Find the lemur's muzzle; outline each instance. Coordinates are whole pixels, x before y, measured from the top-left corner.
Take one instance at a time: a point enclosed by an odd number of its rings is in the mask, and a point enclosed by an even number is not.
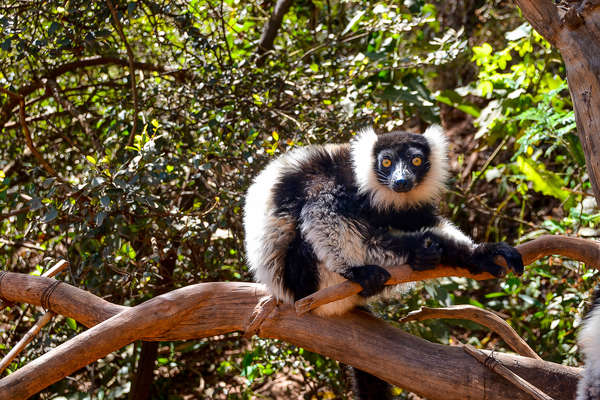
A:
[[[410,191],[414,187],[415,183],[415,175],[401,166],[395,170],[392,176],[391,183],[391,188],[396,192],[401,193]]]

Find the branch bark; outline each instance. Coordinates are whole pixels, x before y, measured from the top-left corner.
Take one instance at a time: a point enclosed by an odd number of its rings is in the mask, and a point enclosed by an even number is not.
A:
[[[194,285],[178,289],[131,308],[114,305],[84,291],[66,284],[59,285],[50,301],[52,310],[74,318],[92,328],[64,343],[8,376],[0,380],[0,399],[24,399],[90,363],[136,340],[183,340],[245,330],[250,323],[257,302],[267,294],[261,285],[248,283],[216,282]],[[337,317],[324,318],[311,314],[298,316],[291,305],[277,305],[258,329],[259,336],[279,339],[352,365],[396,385],[433,400],[486,399],[512,400],[529,399],[527,395],[477,362],[460,348],[434,344],[408,334],[365,313],[358,311]],[[496,358],[514,372],[534,385],[542,387],[548,395],[558,398],[573,398],[580,369],[514,355],[495,353]],[[8,272],[0,284],[0,292],[10,301],[24,301],[39,305],[39,296],[52,280]]]
[[[129,147],[133,143],[133,139],[137,131],[139,108],[139,104],[136,85],[135,72],[135,62],[133,52],[128,42],[117,14],[116,10],[113,5],[111,0],[106,0],[107,5],[110,10],[113,22],[119,36],[123,42],[126,48],[128,58],[129,76],[134,107],[132,131],[129,136],[128,143]]]
[[[277,1],[272,14],[269,20],[265,25],[260,39],[257,52],[259,56],[257,63],[258,66],[262,66],[266,59],[268,52],[273,49],[274,40],[281,25],[283,18],[291,6],[294,0],[277,0]]]

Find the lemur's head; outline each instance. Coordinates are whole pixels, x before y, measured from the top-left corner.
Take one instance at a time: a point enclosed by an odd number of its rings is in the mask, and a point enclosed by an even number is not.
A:
[[[405,208],[422,203],[436,200],[444,189],[447,172],[447,143],[442,128],[436,125],[431,127],[422,135],[399,131],[378,135],[370,128],[360,133],[352,142],[352,156],[354,172],[361,193],[368,194],[374,206],[382,209],[389,208]]]

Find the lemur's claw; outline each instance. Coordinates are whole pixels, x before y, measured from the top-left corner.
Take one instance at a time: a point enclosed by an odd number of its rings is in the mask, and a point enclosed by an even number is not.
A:
[[[363,289],[359,294],[360,296],[369,297],[380,293],[384,288],[387,281],[391,276],[387,270],[377,265],[367,265],[363,266],[351,267],[340,275],[351,281],[360,284]]]
[[[493,259],[497,256],[501,256],[505,259],[508,269],[519,275],[523,273],[524,267],[521,254],[513,247],[504,242],[499,242],[497,243],[487,243],[479,245],[475,250],[473,255],[474,261],[479,267],[480,270],[488,272],[496,277],[503,277],[507,271],[504,267],[496,263]]]

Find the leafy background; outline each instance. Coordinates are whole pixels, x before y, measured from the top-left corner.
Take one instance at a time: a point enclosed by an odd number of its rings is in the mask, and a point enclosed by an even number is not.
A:
[[[244,192],[252,178],[268,161],[291,148],[308,144],[346,141],[360,128],[371,124],[378,130],[404,129],[419,132],[432,123],[442,123],[450,136],[452,177],[441,210],[478,241],[506,240],[514,244],[548,233],[597,237],[598,210],[591,193],[560,55],[524,22],[512,2],[485,0],[423,2],[419,0],[372,2],[356,0],[300,0],[292,3],[266,62],[259,66],[258,42],[275,3],[271,1],[245,0],[35,1],[5,0],[0,7],[0,199],[0,264],[5,270],[39,274],[64,257],[71,265],[61,279],[118,304],[134,305],[177,287],[206,281],[251,280],[243,258],[241,214]],[[151,392],[155,399],[204,398],[343,398],[350,394],[344,371],[335,361],[279,342],[231,334],[194,341],[159,343]],[[421,305],[440,306],[468,303],[498,311],[544,359],[571,365],[581,363],[574,338],[598,271],[574,262],[553,257],[532,264],[523,277],[483,283],[451,278],[423,284],[400,300],[372,306],[376,313],[392,322]],[[43,391],[37,398],[102,399],[132,397],[131,384],[142,347],[139,343],[127,346]],[[407,331],[441,343],[469,342],[482,347],[507,350],[503,341],[471,322],[441,320],[401,325]],[[58,317],[10,367],[8,373],[84,329],[73,320]],[[0,354],[4,356],[40,314],[38,309],[17,304],[0,314]],[[34,147],[28,146],[14,94],[24,98],[24,119]],[[418,398],[397,388],[399,399]]]

